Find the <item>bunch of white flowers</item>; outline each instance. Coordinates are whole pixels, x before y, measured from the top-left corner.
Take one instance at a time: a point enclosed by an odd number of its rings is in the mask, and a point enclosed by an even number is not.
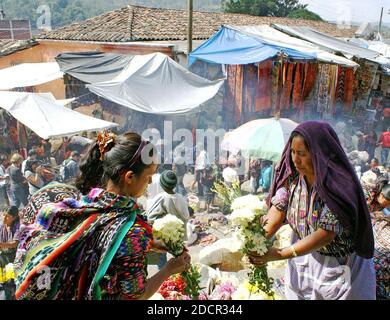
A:
[[[243,208],[252,210],[264,214],[265,210],[266,210],[266,206],[265,202],[260,200],[260,198],[254,195],[246,195],[248,196],[243,196],[235,199],[232,203],[231,208],[233,210],[243,209]]]
[[[241,251],[246,255],[255,253],[259,255],[263,255],[267,253],[270,243],[267,239],[264,227],[261,221],[261,217],[267,213],[267,210],[265,202],[260,200],[257,196],[252,195],[248,195],[235,199],[230,207],[233,211],[230,217],[230,220],[233,226],[237,227],[237,236],[239,237],[242,244]],[[262,265],[263,266],[252,266],[249,275],[249,283],[256,286],[256,288],[261,288],[267,296],[268,295],[273,296],[272,285],[272,280],[268,276],[266,266]]]
[[[239,227],[239,235],[243,240],[244,243],[243,248],[245,248],[249,251],[255,251],[259,254],[264,255],[267,251],[267,241],[262,232],[258,233],[261,228],[260,216],[266,214],[266,204],[256,196],[252,195],[247,195],[234,200],[232,204],[232,209],[234,210],[229,218],[233,226]]]
[[[168,214],[161,218],[154,221],[153,226],[153,234],[156,238],[160,238],[165,244],[169,252],[175,256],[179,256],[183,253],[185,249],[184,244],[184,222],[172,214]],[[189,269],[181,273],[186,285],[185,288],[185,293],[190,297],[194,299],[198,298],[200,290],[200,274],[198,266],[191,265]]]
[[[268,251],[267,246],[267,239],[261,234],[252,232],[247,230],[243,230],[243,234],[245,238],[245,242],[250,243],[253,248],[252,250],[256,252],[256,253],[260,255],[264,255]]]
[[[230,220],[233,226],[242,227],[247,227],[249,223],[253,222],[253,221],[257,215],[255,211],[249,208],[241,208],[239,209],[235,209],[230,216]]]
[[[153,224],[153,233],[154,237],[162,239],[166,245],[174,250],[173,254],[179,255],[183,251],[184,245],[184,224],[182,220],[171,214],[167,214],[162,218],[156,220]]]

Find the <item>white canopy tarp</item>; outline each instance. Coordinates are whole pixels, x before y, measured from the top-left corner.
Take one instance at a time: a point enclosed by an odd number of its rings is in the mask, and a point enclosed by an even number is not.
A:
[[[382,41],[369,41],[364,39],[358,38],[346,38],[345,40],[351,43],[357,44],[358,45],[364,48],[377,52],[381,54],[382,55],[378,57],[377,56],[376,61],[384,65],[390,66],[390,45],[387,44]]]
[[[359,46],[359,45],[337,38],[328,35],[307,27],[295,26],[288,26],[277,24],[272,24],[272,27],[282,32],[287,34],[310,42],[317,45],[326,50],[329,50],[333,52],[338,52],[342,54],[347,58],[351,59],[354,57],[361,58],[380,64],[387,64],[389,60],[379,54],[381,53],[365,48]]]
[[[0,91],[0,107],[1,107],[8,110],[14,104],[17,99],[20,99],[32,94],[32,93],[27,92],[5,91]],[[75,98],[59,100],[56,100],[52,93],[33,93],[34,95],[42,97],[51,101],[53,101],[57,104],[62,105],[67,105],[75,100]]]
[[[0,107],[8,111],[13,117],[36,133],[40,137],[46,139],[71,135],[76,133],[101,130],[118,126],[118,124],[102,120],[87,116],[58,104],[51,94],[45,94],[23,93],[0,91]]]
[[[133,58],[120,74],[113,79],[109,81],[87,85],[90,91],[111,101],[129,108],[142,112],[158,114],[174,114],[187,113],[192,111],[201,104],[214,97],[224,82],[224,79],[212,81],[203,78],[189,71],[164,54],[158,53],[153,54],[133,56]]]
[[[258,37],[270,44],[286,47],[297,50],[301,52],[305,52],[310,53],[315,52],[318,60],[323,62],[342,65],[348,67],[357,68],[359,65],[351,60],[344,58],[323,50],[314,44],[304,40],[299,39],[295,37],[290,36],[267,25],[259,25],[255,26],[229,26],[229,28],[236,30],[249,35]]]
[[[0,90],[7,90],[18,87],[24,87],[33,86],[41,84],[55,80],[61,78],[63,75],[57,62],[48,62],[46,63],[25,63],[21,64],[11,67],[0,70]]]

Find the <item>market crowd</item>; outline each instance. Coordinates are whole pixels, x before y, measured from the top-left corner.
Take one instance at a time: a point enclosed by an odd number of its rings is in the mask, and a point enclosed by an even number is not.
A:
[[[286,278],[286,298],[291,299],[389,299],[390,272],[389,265],[390,232],[389,228],[390,184],[390,164],[388,160],[390,147],[390,128],[385,132],[355,128],[351,124],[339,123],[333,127],[323,122],[308,121],[301,124],[293,131],[279,164],[256,158],[245,159],[240,153],[219,159],[212,164],[207,155],[207,145],[197,145],[192,151],[194,161],[185,159],[185,142],[176,144],[172,154],[173,164],[158,164],[156,148],[138,134],[129,132],[119,135],[110,132],[100,133],[88,143],[72,144],[70,139],[64,139],[53,157],[50,142],[32,135],[29,149],[25,157],[19,152],[2,154],[0,158],[0,187],[3,210],[0,237],[1,269],[12,263],[17,271],[16,283],[0,283],[0,292],[5,299],[149,299],[169,276],[187,270],[192,259],[187,251],[168,260],[166,246],[153,238],[152,225],[155,220],[169,213],[178,217],[186,226],[185,237],[188,245],[192,244],[194,231],[187,222],[193,214],[188,202],[188,195],[194,193],[204,204],[203,211],[212,212],[215,204],[215,182],[223,182],[229,189],[248,181],[252,195],[263,194],[268,198],[267,232],[270,239],[283,223],[289,223],[294,231],[293,244],[281,251],[271,248],[265,256],[250,255],[251,263],[260,265],[271,261],[288,259]],[[350,268],[353,281],[341,287],[336,284],[339,275],[323,280],[320,275],[341,266]],[[51,268],[50,280],[55,284],[50,291],[40,288],[37,270],[44,265]],[[326,293],[318,289],[313,280],[303,279],[304,273],[331,284]],[[147,266],[154,259],[160,271],[148,278]],[[193,174],[193,183],[188,189],[184,184],[184,176]],[[142,155],[145,151],[152,161],[144,164]],[[147,196],[147,203],[144,208],[137,199]],[[66,276],[66,281],[54,281]]]

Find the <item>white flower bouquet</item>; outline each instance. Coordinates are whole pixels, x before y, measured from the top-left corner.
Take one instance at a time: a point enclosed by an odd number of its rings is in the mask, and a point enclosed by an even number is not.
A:
[[[153,224],[153,236],[162,240],[169,250],[169,252],[175,256],[181,255],[184,249],[184,222],[172,214],[168,214],[161,218],[156,220]]]
[[[249,195],[235,199],[232,204],[231,207],[233,211],[230,217],[231,224],[238,229],[236,235],[242,241],[242,246],[241,251],[247,255],[254,251],[259,255],[264,255],[268,250],[267,248],[271,245],[270,241],[266,238],[266,233],[261,222],[261,217],[267,213],[267,210],[265,202],[260,200],[257,196]],[[274,293],[272,286],[273,284],[273,279],[268,277],[266,265],[261,266],[252,266],[249,275],[249,282],[258,292],[262,292],[269,296],[273,297]]]
[[[170,253],[176,257],[181,255],[185,249],[184,242],[184,222],[172,214],[168,214],[161,218],[156,220],[153,224],[153,233],[154,237],[159,238],[163,241],[167,248]],[[185,281],[186,285],[184,291],[187,295],[196,300],[199,296],[200,286],[200,275],[198,266],[191,265],[190,269],[186,272],[182,272],[181,275]]]

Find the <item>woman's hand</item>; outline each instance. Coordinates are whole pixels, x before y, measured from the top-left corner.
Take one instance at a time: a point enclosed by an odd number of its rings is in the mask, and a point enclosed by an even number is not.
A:
[[[162,240],[158,240],[154,239],[153,241],[152,248],[151,248],[153,252],[161,253],[165,253],[169,251]]]
[[[190,268],[191,264],[191,256],[187,253],[189,252],[184,251],[181,255],[175,258],[170,259],[167,263],[167,267],[169,272],[171,275],[179,273],[186,271]]]
[[[251,263],[256,266],[260,266],[265,264],[268,262],[280,260],[284,259],[281,255],[280,250],[274,247],[270,247],[265,255],[260,256],[255,252],[250,253],[248,256]]]

